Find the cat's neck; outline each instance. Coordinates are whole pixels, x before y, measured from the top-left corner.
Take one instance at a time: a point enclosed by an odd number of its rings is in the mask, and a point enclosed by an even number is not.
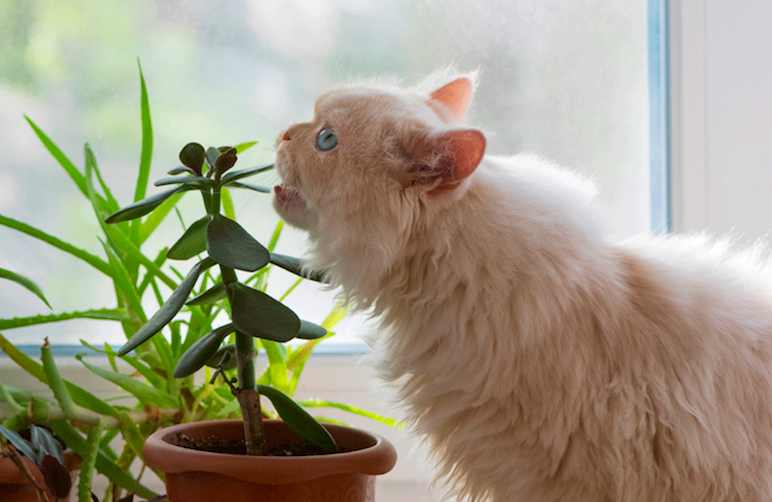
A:
[[[542,281],[547,280],[562,284],[577,281],[606,253],[599,216],[593,202],[594,188],[581,178],[554,168],[536,158],[525,156],[506,159],[486,157],[462,193],[423,207],[419,218],[413,218],[403,231],[385,232],[392,242],[374,242],[370,240],[344,241],[326,245],[316,257],[324,265],[332,263],[332,278],[361,306],[373,306],[378,314],[401,302],[414,308],[441,303],[463,288],[471,298],[476,294],[476,288],[501,289],[502,295],[518,285],[513,282],[535,275]]]

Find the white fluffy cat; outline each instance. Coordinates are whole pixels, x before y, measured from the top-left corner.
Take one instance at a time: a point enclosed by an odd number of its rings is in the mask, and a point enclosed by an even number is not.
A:
[[[749,253],[732,255],[725,244],[671,237],[612,243],[604,237],[593,186],[581,177],[530,156],[486,157],[483,132],[463,126],[474,80],[463,76],[433,91],[375,84],[345,86],[320,96],[313,121],[291,126],[279,139],[276,166],[284,183],[275,189],[274,206],[288,222],[309,232],[313,250],[308,266],[327,269],[330,278],[362,307],[373,307],[383,322],[376,352],[384,378],[397,382],[414,430],[428,438],[440,472],[460,496],[476,501],[772,501],[772,276],[766,262]]]

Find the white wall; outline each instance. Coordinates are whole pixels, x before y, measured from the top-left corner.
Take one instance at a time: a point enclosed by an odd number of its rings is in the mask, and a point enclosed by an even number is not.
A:
[[[676,231],[699,231],[705,229],[720,234],[731,232],[744,244],[765,236],[772,227],[772,197],[767,196],[772,184],[772,32],[772,3],[768,0],[671,0],[673,171],[674,227]]]

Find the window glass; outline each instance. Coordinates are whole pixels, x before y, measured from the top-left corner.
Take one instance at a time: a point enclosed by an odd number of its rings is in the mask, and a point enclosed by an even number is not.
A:
[[[95,0],[0,0],[0,136],[4,144],[0,173],[0,214],[31,224],[99,256],[103,254],[91,208],[39,142],[22,115],[36,122],[79,167],[83,165],[83,142],[88,141],[115,196],[125,206],[133,196],[140,146],[138,69],[135,60],[139,56],[148,88],[155,136],[151,181],[177,165],[178,149],[191,140],[214,146],[258,140],[260,144],[242,156],[241,166],[272,162],[274,137],[290,123],[310,119],[315,95],[338,81],[384,73],[401,76],[410,85],[445,64],[482,72],[469,123],[487,132],[490,153],[505,154],[530,151],[592,175],[601,187],[601,200],[608,209],[610,233],[618,237],[649,231],[649,170],[646,9],[642,0],[520,0],[514,3],[497,0],[273,0],[269,1]],[[0,227],[0,267],[27,275],[41,286],[56,312],[115,306],[111,282],[85,264],[21,233]],[[12,341],[37,344],[48,334],[54,343],[77,343],[78,339],[119,343],[125,339],[116,322],[71,321],[63,324],[12,330],[5,333]],[[237,218],[257,237],[267,241],[276,223],[269,196],[235,191]],[[17,285],[0,281],[0,319],[46,313],[45,306]],[[304,318],[320,323],[331,306],[334,292],[320,292],[312,285],[304,285],[287,300]],[[151,257],[181,234],[179,222],[171,217],[146,247]],[[337,343],[358,343],[363,323],[358,317],[341,325]],[[302,234],[286,230],[278,251],[301,255],[306,242]],[[277,295],[294,281],[290,275],[276,272],[269,291]],[[189,196],[180,205],[198,215],[200,200]],[[272,185],[278,178],[272,173],[261,181]],[[148,311],[155,309],[148,294]]]

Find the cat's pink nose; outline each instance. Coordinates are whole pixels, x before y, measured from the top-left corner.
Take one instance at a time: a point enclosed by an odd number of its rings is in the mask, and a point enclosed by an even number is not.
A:
[[[290,139],[289,132],[287,131],[289,130],[285,131],[283,136],[282,139],[284,141],[289,141]]]

